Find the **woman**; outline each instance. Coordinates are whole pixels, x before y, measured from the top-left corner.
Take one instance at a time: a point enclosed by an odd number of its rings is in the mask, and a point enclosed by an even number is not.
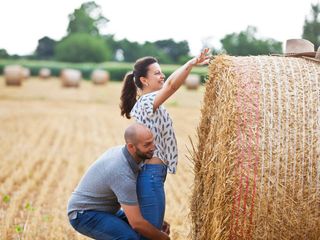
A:
[[[121,110],[121,114],[129,119],[133,117],[136,121],[145,125],[153,132],[156,147],[153,157],[145,162],[138,177],[137,186],[137,192],[142,215],[147,220],[159,229],[163,227],[163,221],[165,210],[165,202],[164,183],[167,172],[174,174],[176,170],[178,158],[178,153],[175,135],[172,125],[172,121],[166,110],[162,105],[184,82],[188,76],[193,66],[207,64],[209,60],[208,53],[209,49],[205,49],[199,56],[190,60],[170,75],[165,83],[165,77],[161,70],[160,66],[156,59],[152,57],[145,57],[137,60],[134,66],[134,70],[125,76],[124,83],[121,95],[121,101],[120,106]],[[140,97],[136,101],[138,89],[140,92]]]

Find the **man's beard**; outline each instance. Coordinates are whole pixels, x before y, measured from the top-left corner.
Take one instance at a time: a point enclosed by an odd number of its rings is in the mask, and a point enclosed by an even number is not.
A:
[[[136,154],[139,158],[143,160],[150,159],[153,157],[153,151],[146,153],[144,153],[141,151],[136,147]]]

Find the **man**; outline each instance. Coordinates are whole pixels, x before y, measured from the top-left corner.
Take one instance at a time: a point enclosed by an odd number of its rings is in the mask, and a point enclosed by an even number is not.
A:
[[[169,230],[167,224],[165,232],[161,231],[156,228],[142,217],[138,203],[136,191],[136,181],[139,170],[139,164],[143,161],[152,157],[155,148],[151,131],[143,125],[139,124],[133,124],[127,128],[124,134],[126,145],[112,148],[107,151],[96,161],[92,164],[83,177],[68,202],[68,215],[71,225],[79,232],[91,238],[105,240],[111,239],[138,240],[141,235],[150,239],[165,240],[169,239]]]

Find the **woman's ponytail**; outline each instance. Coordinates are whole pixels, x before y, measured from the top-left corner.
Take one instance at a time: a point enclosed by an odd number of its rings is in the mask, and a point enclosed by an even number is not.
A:
[[[126,118],[130,119],[130,113],[137,100],[136,101],[137,93],[137,88],[134,81],[134,73],[132,72],[128,73],[127,73],[124,79],[124,84],[122,90],[120,99],[121,101],[120,103],[121,115],[126,117]]]

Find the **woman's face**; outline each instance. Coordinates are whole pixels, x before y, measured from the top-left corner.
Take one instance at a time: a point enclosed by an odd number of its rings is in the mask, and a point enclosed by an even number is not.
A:
[[[162,72],[159,64],[158,63],[154,63],[150,65],[149,65],[147,74],[146,79],[146,80],[148,87],[149,88],[153,91],[156,91],[162,88],[163,84],[164,84],[165,76]]]

